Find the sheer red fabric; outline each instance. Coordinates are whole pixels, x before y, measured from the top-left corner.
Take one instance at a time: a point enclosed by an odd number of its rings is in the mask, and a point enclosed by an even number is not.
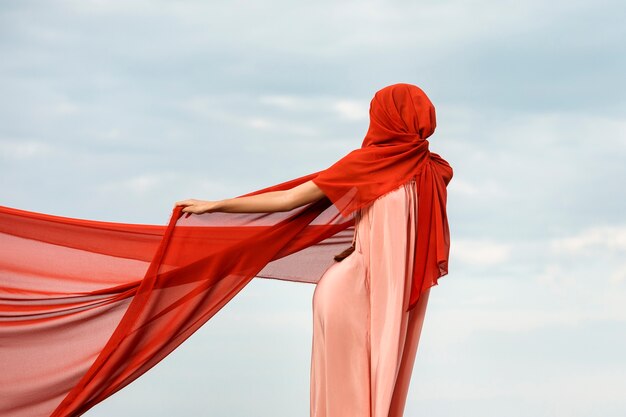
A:
[[[377,92],[370,108],[370,128],[360,150],[353,151],[329,168],[246,194],[250,195],[292,188],[312,179],[328,197],[287,212],[265,213],[208,213],[183,217],[180,206],[174,209],[167,226],[115,223],[61,217],[0,206],[0,416],[79,416],[148,371],[210,319],[255,277],[315,284],[334,261],[333,256],[349,246],[354,232],[354,212],[413,176],[419,177],[417,253],[419,266],[413,285],[415,299],[447,272],[449,233],[445,209],[447,184],[453,175],[450,166],[437,155],[429,152],[426,137],[435,130],[434,108],[423,92],[410,84],[397,84]]]

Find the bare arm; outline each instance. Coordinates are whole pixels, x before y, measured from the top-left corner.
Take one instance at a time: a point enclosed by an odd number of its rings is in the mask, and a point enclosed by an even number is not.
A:
[[[249,196],[227,199],[216,201],[208,201],[191,199],[177,202],[175,206],[181,205],[185,206],[182,211],[188,213],[193,213],[198,214],[215,211],[236,213],[277,212],[288,211],[301,206],[318,200],[326,196],[317,185],[311,181],[306,182],[288,190],[275,191]]]

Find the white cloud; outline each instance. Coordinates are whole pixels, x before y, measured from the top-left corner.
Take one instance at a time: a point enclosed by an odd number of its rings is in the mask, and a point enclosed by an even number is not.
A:
[[[334,109],[340,117],[350,120],[369,120],[368,104],[364,103],[360,101],[352,100],[339,100],[334,103],[333,106]]]
[[[162,12],[163,3],[158,1],[152,2],[144,0],[135,0],[130,2],[122,1],[92,0],[64,0],[65,6],[75,12],[82,12],[91,15],[95,14],[98,15],[135,15],[145,13],[150,11]],[[156,3],[161,3],[157,8]]]
[[[113,191],[117,193],[121,192],[142,193],[146,193],[157,189],[163,187],[163,181],[172,176],[165,174],[156,174],[146,173],[144,174],[138,175],[128,178],[116,181],[107,182],[99,186],[100,191],[107,192]]]
[[[361,101],[347,98],[337,98],[322,96],[318,97],[314,96],[275,95],[266,95],[259,98],[259,102],[263,104],[275,106],[285,110],[318,113],[323,113],[329,111],[338,116],[339,118],[352,121],[357,120],[369,120],[369,103]]]
[[[463,400],[490,404],[489,410],[494,410],[496,406],[503,409],[507,406],[501,402],[503,397],[510,403],[520,398],[524,399],[523,404],[527,407],[534,403],[534,409],[558,410],[557,415],[580,417],[594,415],[592,410],[597,410],[600,404],[609,405],[607,409],[623,407],[625,403],[623,399],[624,379],[620,369],[611,372],[607,369],[580,371],[576,365],[577,372],[566,375],[539,375],[532,381],[511,378],[507,383],[495,383],[484,375],[470,379],[465,374],[456,380],[449,380],[427,383],[417,382],[416,400],[423,403],[428,400],[453,402]],[[521,415],[519,412],[512,415]]]
[[[503,263],[508,261],[511,256],[512,246],[507,243],[489,240],[471,239],[456,238],[451,245],[451,256],[466,264],[482,266],[489,266]]]
[[[52,108],[53,112],[59,115],[72,115],[77,114],[80,110],[80,106],[68,100],[63,100],[54,104]]]
[[[275,127],[273,123],[266,119],[260,118],[261,117],[257,117],[255,118],[251,118],[247,120],[247,124],[251,127],[255,128],[256,129],[271,129]]]
[[[258,311],[248,312],[230,311],[229,314],[231,319],[236,322],[240,322],[252,326],[261,326],[268,329],[285,329],[289,328],[301,330],[302,324],[310,321],[311,314],[302,310],[297,310],[293,311]]]
[[[282,109],[293,110],[310,110],[316,107],[313,102],[309,98],[308,100],[304,98],[291,95],[264,95],[259,98],[259,102],[262,104],[271,105],[278,107]]]
[[[626,225],[604,225],[602,226],[595,226],[587,228],[575,235],[561,238],[553,239],[550,243],[550,248],[556,252],[577,255],[589,249],[599,249],[620,252],[624,252],[626,256]]]
[[[469,338],[479,333],[494,332],[510,334],[526,333],[543,328],[570,327],[578,326],[585,322],[591,322],[599,320],[621,320],[626,322],[626,312],[620,312],[612,310],[603,311],[586,309],[577,309],[574,305],[567,308],[561,307],[557,309],[504,308],[488,304],[474,308],[450,308],[433,310],[427,317],[428,321],[426,330],[431,338],[429,343],[443,348],[454,349],[454,345],[461,344]],[[508,296],[502,293],[503,298]],[[441,297],[441,293],[436,296]]]
[[[318,136],[318,131],[314,128],[301,124],[279,120],[259,117],[252,117],[250,118],[241,118],[242,122],[248,126],[255,129],[275,132],[305,136]]]
[[[622,265],[615,267],[609,276],[609,282],[614,285],[618,285],[624,283],[626,283],[626,263],[623,263]]]
[[[54,151],[54,148],[48,144],[39,141],[31,140],[0,139],[0,157],[8,159],[28,159],[36,157],[43,157],[51,155]]]
[[[495,179],[486,179],[480,183],[474,182],[460,178],[455,177],[448,187],[448,193],[459,193],[471,197],[491,198],[500,196],[501,197],[508,195],[508,191]]]
[[[97,133],[97,137],[98,137],[106,141],[110,141],[112,142],[119,141],[123,136],[121,129],[113,127],[113,128],[108,129]]]
[[[561,295],[571,293],[575,290],[580,290],[580,277],[571,268],[571,263],[566,264],[562,263],[551,262],[544,266],[541,272],[540,272],[534,277],[537,283],[551,290],[553,293]]]
[[[547,243],[547,247],[554,256],[561,256],[563,260],[560,264],[551,263],[538,278],[540,282],[551,287],[555,290],[564,291],[564,286],[571,287],[578,282],[584,281],[587,275],[581,277],[572,265],[583,263],[597,265],[596,271],[601,277],[607,269],[608,285],[615,287],[626,281],[626,225],[618,224],[614,225],[604,225],[588,227],[573,235],[551,239]]]
[[[272,132],[284,134],[289,134],[312,137],[317,136],[321,133],[314,127],[301,123],[295,121],[280,119],[276,117],[258,116],[253,114],[246,114],[246,111],[229,110],[228,106],[232,100],[238,100],[234,97],[204,96],[198,96],[186,100],[178,104],[178,107],[184,110],[203,118],[207,118],[238,126],[246,126],[252,129]],[[277,100],[276,97],[270,98],[265,97],[262,101],[273,104],[280,103],[280,106],[301,106],[300,101],[283,97]],[[253,112],[253,110],[247,110],[248,113]]]

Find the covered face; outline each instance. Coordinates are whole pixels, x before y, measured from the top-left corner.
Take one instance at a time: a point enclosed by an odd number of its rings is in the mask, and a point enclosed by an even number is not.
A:
[[[361,147],[408,142],[427,138],[435,131],[436,123],[435,108],[426,94],[417,86],[405,83],[398,83],[386,87],[376,92],[370,104],[370,125]]]

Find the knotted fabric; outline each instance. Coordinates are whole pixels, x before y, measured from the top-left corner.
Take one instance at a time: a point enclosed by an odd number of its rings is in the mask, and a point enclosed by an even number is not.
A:
[[[182,206],[175,207],[166,226],[117,223],[63,217],[0,206],[0,416],[78,416],[135,380],[174,350],[220,310],[255,277],[316,284],[333,261],[333,256],[351,243],[354,232],[355,212],[415,176],[418,189],[416,257],[411,298],[406,310],[414,307],[421,293],[447,273],[450,240],[446,212],[446,186],[452,177],[452,169],[441,157],[429,151],[427,138],[435,130],[435,111],[429,99],[418,87],[408,84],[394,84],[377,92],[370,104],[370,126],[360,149],[354,150],[329,168],[240,196],[290,189],[307,181],[315,181],[327,197],[286,212],[262,213],[208,213],[182,217]]]

